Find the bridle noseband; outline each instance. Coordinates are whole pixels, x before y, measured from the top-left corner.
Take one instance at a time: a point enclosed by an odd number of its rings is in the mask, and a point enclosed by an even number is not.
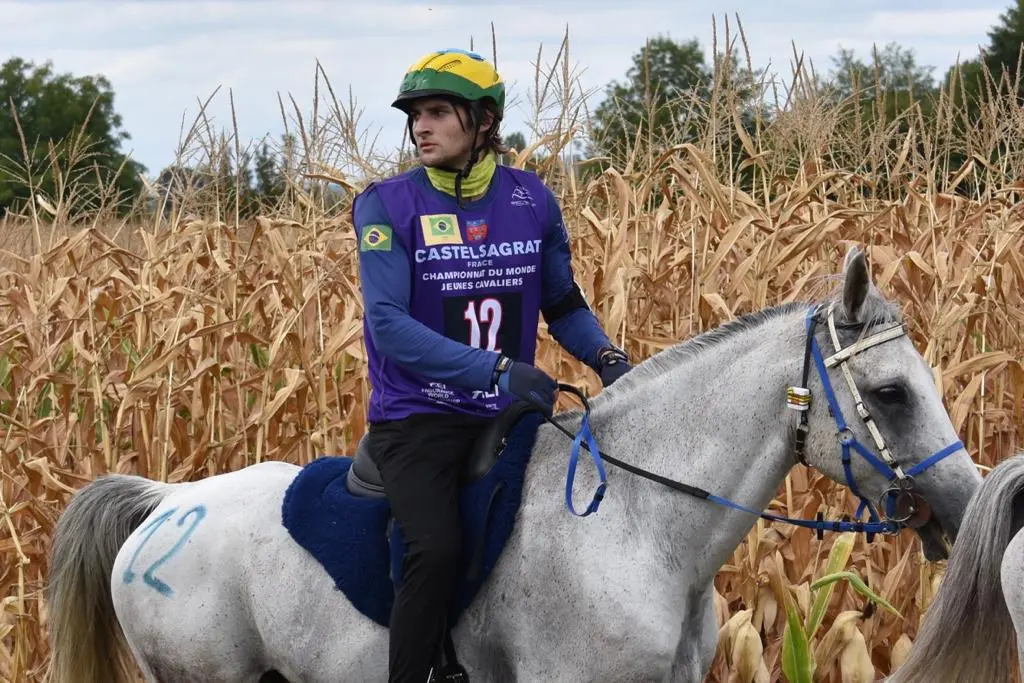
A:
[[[828,328],[834,352],[830,357],[823,358],[815,336],[821,306],[811,307],[806,317],[807,340],[801,386],[789,387],[787,394],[789,407],[802,412],[796,438],[795,455],[799,463],[810,467],[804,455],[808,425],[808,412],[811,394],[807,388],[810,364],[813,359],[829,405],[829,411],[835,420],[842,453],[842,461],[848,487],[861,500],[855,517],[859,517],[867,507],[872,523],[880,520],[874,507],[860,492],[852,472],[850,450],[854,450],[867,460],[878,472],[889,479],[889,485],[880,496],[879,507],[885,510],[886,521],[898,529],[902,527],[918,528],[930,520],[931,510],[927,502],[916,490],[915,476],[963,447],[961,440],[950,444],[905,472],[893,457],[874,419],[864,403],[848,365],[849,359],[865,350],[906,335],[904,323],[897,323],[843,348],[838,335],[838,328],[858,329],[864,326],[860,323],[838,325],[835,320],[835,302],[826,307]],[[857,412],[873,439],[878,455],[863,445],[853,434],[846,423],[826,369],[839,366],[855,404]]]

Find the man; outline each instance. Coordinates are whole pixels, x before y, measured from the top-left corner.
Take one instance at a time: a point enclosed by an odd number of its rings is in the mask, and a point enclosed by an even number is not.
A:
[[[369,441],[390,504],[408,549],[390,623],[389,680],[425,682],[436,659],[446,628],[446,614],[453,595],[461,539],[458,514],[459,472],[476,438],[494,416],[516,398],[533,403],[551,417],[557,386],[555,380],[534,366],[538,317],[543,314],[553,337],[568,351],[595,370],[606,387],[630,369],[627,356],[610,342],[573,279],[568,238],[554,195],[534,174],[496,164],[495,154],[507,152],[498,134],[505,101],[504,84],[492,65],[474,53],[451,49],[427,54],[407,71],[393,106],[407,114],[409,132],[424,166],[367,187],[353,202],[353,219],[358,239],[371,396],[369,410]]]

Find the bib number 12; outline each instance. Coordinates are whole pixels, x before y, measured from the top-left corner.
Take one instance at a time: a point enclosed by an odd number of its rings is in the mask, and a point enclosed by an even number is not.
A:
[[[479,301],[469,300],[466,304],[463,317],[469,323],[469,345],[491,351],[499,352],[503,351],[498,344],[498,336],[501,328],[503,312],[501,302],[491,297]],[[483,333],[482,328],[485,324],[487,326],[486,335],[486,346],[482,346]]]
[[[494,294],[486,293],[476,296],[445,296],[442,303],[444,336],[471,347],[504,354],[512,358],[518,357],[522,341],[522,295],[517,292],[503,292]]]

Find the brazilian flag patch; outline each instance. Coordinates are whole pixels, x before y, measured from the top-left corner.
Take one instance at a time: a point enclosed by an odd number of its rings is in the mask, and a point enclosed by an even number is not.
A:
[[[435,246],[445,244],[459,245],[463,244],[457,216],[453,214],[435,214],[431,215],[424,215],[420,217],[424,246]]]
[[[389,225],[378,224],[376,225],[368,225],[364,230],[360,245],[360,252],[375,251],[390,251],[392,246],[392,229]]]

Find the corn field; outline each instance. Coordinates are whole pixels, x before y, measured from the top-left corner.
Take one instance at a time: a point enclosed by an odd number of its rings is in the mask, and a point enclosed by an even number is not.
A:
[[[322,190],[326,178],[348,188],[355,182],[339,168],[358,168],[363,175],[394,171],[394,161],[360,147],[352,113],[337,102],[324,75],[320,88],[329,105],[281,116],[300,138],[304,162],[281,200],[251,219],[236,216],[229,186],[210,184],[163,213],[138,208],[122,216],[107,205],[82,214],[72,211],[75,185],[6,217],[0,285],[0,639],[0,680],[44,681],[47,667],[47,552],[56,521],[74,490],[104,472],[128,472],[173,482],[198,479],[269,459],[304,464],[321,455],[350,453],[364,430],[368,394],[356,247],[348,212],[350,195],[333,204]],[[538,170],[560,198],[572,243],[578,281],[612,339],[639,360],[747,312],[794,299],[820,297],[832,286],[848,245],[865,245],[876,283],[886,295],[903,303],[911,337],[931,365],[955,426],[982,472],[1024,445],[1024,203],[1024,160],[1020,147],[1024,116],[1013,98],[991,95],[979,124],[966,129],[957,103],[944,100],[930,123],[913,107],[900,120],[869,123],[843,115],[843,105],[818,96],[804,73],[796,71],[772,118],[750,135],[739,129],[732,92],[723,89],[690,110],[705,134],[684,141],[644,132],[629,157],[588,175],[559,156],[577,135],[582,99],[565,44],[533,84],[539,143],[511,155],[510,163]],[[859,577],[902,615],[878,608],[842,581],[828,597],[820,627],[811,642],[818,682],[873,681],[893,671],[905,655],[942,577],[942,564],[926,564],[913,534],[882,538],[829,534],[759,521],[716,578],[721,643],[708,682],[784,681],[780,661],[787,600],[807,619],[814,599],[810,585],[827,572],[830,552]],[[856,503],[845,489],[798,465],[773,500],[772,512],[806,518],[852,514]],[[596,394],[599,379],[552,341],[541,323],[538,365],[553,376]],[[235,144],[218,145],[201,117],[193,141],[212,163]],[[570,396],[559,407],[577,407]]]

